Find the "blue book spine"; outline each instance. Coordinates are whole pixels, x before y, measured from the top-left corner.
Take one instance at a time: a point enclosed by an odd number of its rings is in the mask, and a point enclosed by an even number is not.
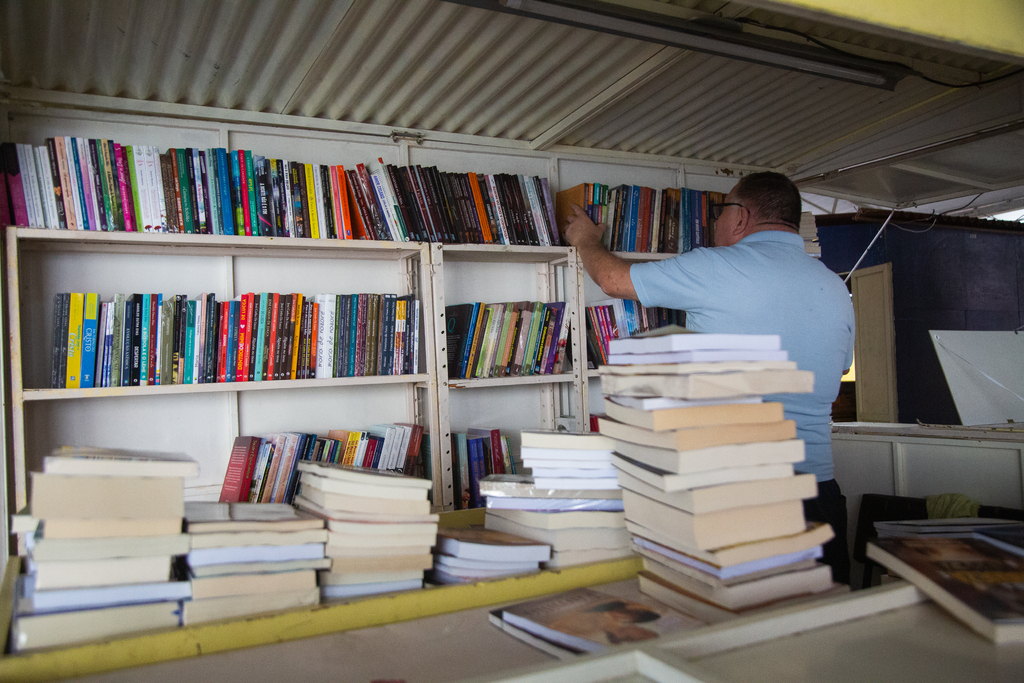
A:
[[[469,454],[470,474],[470,492],[471,506],[475,508],[482,506],[483,502],[481,498],[479,485],[480,479],[484,477],[486,473],[484,461],[484,457],[483,438],[467,438],[467,445]]]
[[[702,201],[701,192],[696,190],[690,190],[691,206],[691,222],[694,248],[707,246],[703,243],[702,224]]]
[[[234,215],[232,209],[231,195],[228,165],[227,152],[226,148],[216,148],[216,155],[217,162],[216,167],[220,200],[219,204],[221,209],[223,234],[235,234],[235,230]]]
[[[219,203],[220,196],[218,184],[219,178],[216,168],[217,162],[215,150],[207,147],[202,153],[201,160],[203,164],[204,178],[207,186],[209,207],[207,207],[208,219],[212,234],[223,235],[223,227],[221,223],[221,213]]]
[[[637,234],[640,223],[639,219],[640,199],[640,186],[633,185],[631,189],[632,208],[630,218],[629,242],[625,251],[636,252]]]
[[[151,321],[150,320],[151,294],[142,294],[142,314],[140,348],[140,385],[144,386],[148,384],[148,374],[149,340],[150,336],[149,333]]]
[[[458,376],[467,379],[468,363],[473,344],[472,341],[475,330],[480,304],[479,302],[474,302],[473,307],[467,332],[463,342],[463,354],[460,362]]]
[[[631,186],[624,186],[622,197],[625,202],[625,207],[616,238],[615,251],[626,251],[627,249],[631,217],[633,213],[633,198]]]
[[[85,297],[83,313],[81,372],[80,383],[80,388],[91,388],[95,386],[95,379],[98,325],[98,314],[99,310],[98,295],[94,293],[87,293]]]

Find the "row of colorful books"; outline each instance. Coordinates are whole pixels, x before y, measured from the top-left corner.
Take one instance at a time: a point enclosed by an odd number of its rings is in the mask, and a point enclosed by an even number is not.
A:
[[[635,300],[610,299],[594,303],[587,307],[587,340],[590,359],[596,364],[604,365],[609,363],[609,340],[624,338],[670,325],[685,326],[686,316],[685,311],[655,307],[645,307]]]
[[[97,293],[57,293],[54,301],[51,388],[78,388],[155,385],[414,374],[418,367],[420,302],[412,297],[389,294],[320,294],[310,298],[301,294],[247,293],[231,301],[217,301],[214,294],[202,294],[191,300],[186,295],[140,294],[116,294],[110,302],[100,302]]]
[[[433,167],[385,165],[381,158],[372,169],[361,163],[353,168],[273,159],[245,150],[172,148],[163,153],[153,146],[119,144],[107,139],[49,138],[44,146],[4,143],[0,159],[11,202],[0,223],[55,229],[301,237],[327,239],[358,239],[551,246],[561,244],[554,220],[554,206],[547,178],[509,174],[446,173]]]
[[[311,433],[286,432],[262,436],[239,436],[234,440],[220,495],[220,502],[291,503],[295,494],[297,464],[302,461],[329,463],[378,470],[387,470],[410,474],[417,470],[423,441],[423,427],[415,424],[378,424],[364,431],[331,430],[325,438]]]
[[[483,506],[484,500],[480,491],[480,482],[484,477],[495,474],[516,474],[516,465],[511,452],[509,437],[501,435],[500,430],[496,429],[471,428],[463,433],[452,433],[452,449],[453,480],[455,484],[455,509],[469,509]]]
[[[655,253],[684,253],[694,248],[714,246],[714,220],[711,205],[725,201],[723,193],[679,188],[656,189],[634,185],[622,185],[614,187],[597,183],[585,183],[556,193],[556,214],[559,226],[570,215],[572,204],[580,206],[595,223],[605,223],[608,227],[603,236],[605,246],[612,251]]]
[[[564,302],[547,303],[523,301],[488,304],[477,302],[446,307],[448,370],[449,378],[478,378],[563,373],[568,325]]]

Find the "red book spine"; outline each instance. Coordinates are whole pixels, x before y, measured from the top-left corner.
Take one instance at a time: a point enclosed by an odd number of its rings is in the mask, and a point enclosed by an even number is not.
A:
[[[339,239],[353,239],[352,215],[349,198],[349,192],[346,172],[343,166],[339,165],[336,168],[337,172],[338,186],[338,197],[340,204],[341,223],[338,224],[344,228],[338,230]]]
[[[219,502],[241,502],[246,501],[251,483],[255,461],[262,441],[259,437],[237,437],[234,442],[225,475],[220,496]]]
[[[245,153],[242,149],[236,152],[238,157],[239,165],[239,173],[241,185],[241,192],[243,216],[245,235],[252,236],[252,218],[250,214],[250,208],[248,188],[249,186],[247,174]]]
[[[235,374],[235,381],[247,381],[247,372],[244,364],[245,356],[245,351],[247,347],[245,343],[245,336],[248,326],[246,295],[243,295],[240,300],[238,320],[237,359],[234,370]]]
[[[245,347],[240,349],[240,367],[241,381],[249,381],[249,370],[251,363],[251,337],[256,321],[254,315],[254,300],[255,296],[252,292],[243,296],[243,307],[247,310],[243,317],[246,321],[246,327],[244,333],[244,340],[240,330],[240,344]]]
[[[218,355],[218,376],[217,381],[223,383],[227,381],[227,352],[229,333],[229,328],[228,324],[229,320],[228,310],[229,302],[223,302],[218,304],[219,312],[219,329],[220,333]]]

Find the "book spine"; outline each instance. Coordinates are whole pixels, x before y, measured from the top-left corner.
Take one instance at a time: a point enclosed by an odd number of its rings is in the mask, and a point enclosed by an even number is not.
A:
[[[257,200],[255,189],[255,179],[253,163],[253,156],[251,150],[244,150],[246,191],[248,200],[247,206],[248,210],[247,229],[250,231],[245,234],[250,234],[256,236],[260,236],[258,219]]]
[[[47,138],[46,143],[47,155],[49,163],[48,169],[50,170],[54,204],[54,209],[56,213],[57,225],[58,229],[69,229],[64,200],[64,187],[62,183],[60,167],[59,161],[57,155],[57,146],[55,138]],[[3,194],[2,188],[0,188],[0,194]],[[4,194],[4,200],[6,201],[6,194]]]
[[[197,148],[191,148],[192,154],[193,184],[197,207],[196,211],[198,218],[199,234],[208,234],[212,232],[210,225],[208,214],[209,199],[207,189],[205,153]]]
[[[70,293],[70,307],[68,321],[68,337],[66,357],[66,377],[65,388],[81,388],[82,350],[83,330],[84,295],[79,293]]]

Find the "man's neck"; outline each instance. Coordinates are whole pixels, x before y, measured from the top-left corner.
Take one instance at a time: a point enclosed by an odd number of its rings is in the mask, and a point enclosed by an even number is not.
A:
[[[798,230],[792,226],[786,223],[776,222],[757,222],[749,226],[745,232],[744,237],[758,232],[769,231],[776,231],[785,232],[793,234],[799,234]]]

